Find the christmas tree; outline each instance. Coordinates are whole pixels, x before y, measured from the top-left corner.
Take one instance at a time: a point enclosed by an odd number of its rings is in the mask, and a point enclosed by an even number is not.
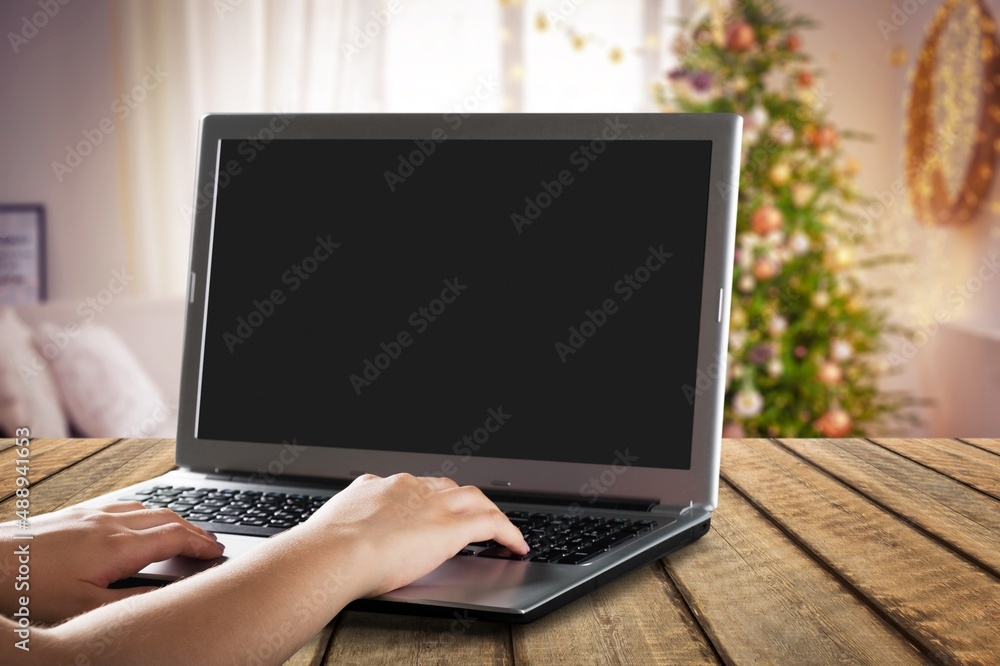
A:
[[[724,10],[715,3],[712,12],[687,24],[675,47],[678,63],[659,93],[665,110],[689,112],[733,112],[744,117],[743,154],[738,213],[724,436],[840,437],[865,434],[874,425],[903,415],[912,400],[906,395],[879,390],[879,377],[891,369],[886,361],[888,324],[885,311],[878,308],[878,293],[866,289],[858,273],[893,258],[864,256],[874,222],[863,214],[864,199],[853,184],[859,164],[845,155],[840,141],[857,136],[840,130],[830,121],[816,68],[803,50],[802,30],[811,27],[810,20],[790,13],[773,0],[743,0]]]

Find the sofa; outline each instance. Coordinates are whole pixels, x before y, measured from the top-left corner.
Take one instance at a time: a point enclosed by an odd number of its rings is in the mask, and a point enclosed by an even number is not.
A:
[[[83,436],[90,437],[174,437],[176,429],[185,303],[182,299],[150,300],[119,297],[114,298],[55,301],[32,305],[0,306],[0,433],[11,437],[15,427],[28,427],[32,436],[45,437]]]

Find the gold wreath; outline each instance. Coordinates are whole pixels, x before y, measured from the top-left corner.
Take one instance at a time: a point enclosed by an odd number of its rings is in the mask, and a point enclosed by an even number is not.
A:
[[[982,0],[976,0],[979,17],[979,36],[983,86],[974,145],[961,185],[953,196],[949,194],[940,162],[943,157],[936,153],[934,120],[932,111],[934,71],[941,40],[947,22],[953,15],[961,0],[948,0],[938,11],[930,27],[917,63],[910,99],[906,137],[906,178],[911,204],[918,219],[927,224],[958,224],[968,222],[978,211],[991,185],[1000,134],[1000,47],[996,35],[996,25],[988,8]]]

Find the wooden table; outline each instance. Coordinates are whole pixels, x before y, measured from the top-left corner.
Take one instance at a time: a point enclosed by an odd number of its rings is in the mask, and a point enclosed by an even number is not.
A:
[[[1000,664],[1000,440],[725,440],[719,506],[709,534],[693,545],[637,571],[532,624],[523,626],[344,612],[289,661],[294,664],[407,664],[411,663],[502,664],[645,664],[728,663],[825,664],[844,661],[878,664],[941,663]],[[32,443],[32,514],[51,511],[165,472],[173,467],[173,440],[37,440]],[[13,461],[12,440],[0,440],[0,521],[13,519]]]

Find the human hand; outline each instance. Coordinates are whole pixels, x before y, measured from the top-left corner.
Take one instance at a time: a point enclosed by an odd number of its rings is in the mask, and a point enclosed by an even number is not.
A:
[[[75,507],[31,518],[29,532],[34,537],[30,540],[14,540],[14,534],[24,532],[13,523],[0,523],[0,608],[0,612],[10,615],[17,610],[16,602],[19,596],[29,596],[32,621],[54,623],[113,601],[151,590],[156,587],[138,587],[123,589],[108,589],[109,584],[134,574],[149,564],[178,555],[207,559],[222,556],[223,547],[212,535],[184,520],[168,509],[148,509],[138,502],[122,502],[99,508]],[[16,591],[14,584],[19,565],[14,548],[29,543],[30,561],[29,590]]]
[[[429,573],[469,543],[493,539],[517,553],[528,553],[528,547],[520,532],[496,506],[478,488],[471,486],[460,487],[451,479],[435,477],[417,477],[404,473],[383,478],[368,474],[359,477],[349,486],[323,505],[302,527],[313,532],[320,539],[346,539],[358,554],[352,577],[359,582],[358,597],[375,596],[403,586]]]

